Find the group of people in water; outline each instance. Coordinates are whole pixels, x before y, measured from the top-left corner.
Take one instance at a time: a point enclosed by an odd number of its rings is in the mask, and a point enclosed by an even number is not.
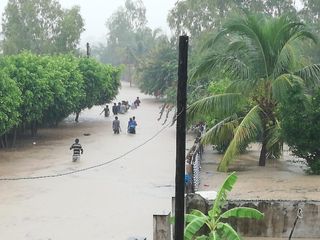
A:
[[[118,115],[119,114],[123,114],[127,112],[130,108],[132,109],[136,109],[140,104],[141,102],[138,96],[137,99],[130,105],[128,101],[124,101],[116,103],[112,106],[112,112],[114,116]],[[104,111],[104,116],[107,117],[111,116],[110,115],[110,110],[108,105],[105,106],[105,107],[100,114],[101,115]]]
[[[112,123],[112,127],[114,134],[119,134],[121,131],[120,121],[118,117],[118,114],[123,114],[127,112],[130,108],[132,109],[136,109],[140,104],[141,102],[138,96],[135,101],[130,105],[128,101],[124,101],[116,103],[113,104],[112,108],[112,112],[115,118]],[[135,134],[136,133],[136,129],[137,123],[135,118],[134,116],[130,118],[129,119],[127,127],[127,132],[131,134]],[[110,110],[107,104],[106,106],[100,114],[104,113],[105,117],[109,117],[110,115]]]
[[[128,101],[124,101],[117,103],[119,104],[115,103],[112,107],[112,112],[115,118],[112,123],[112,127],[114,134],[120,134],[121,130],[120,121],[118,117],[118,114],[123,114],[127,112],[130,108],[132,109],[136,109],[140,104],[141,102],[138,96],[135,101],[130,105]],[[70,150],[73,150],[73,154],[72,159],[74,162],[80,160],[80,154],[83,154],[83,149],[80,143],[79,144],[79,139],[75,139],[75,141],[70,148]],[[130,117],[128,122],[127,129],[127,133],[132,134],[136,134],[136,130],[137,124],[135,116],[131,117]],[[100,116],[103,112],[105,117],[109,117],[110,115],[110,110],[108,105],[107,104],[100,114]]]

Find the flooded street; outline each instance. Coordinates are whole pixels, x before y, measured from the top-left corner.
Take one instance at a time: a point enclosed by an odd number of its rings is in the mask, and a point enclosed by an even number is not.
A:
[[[61,177],[30,180],[8,181],[0,181],[0,225],[1,239],[10,240],[50,240],[60,239],[95,240],[126,239],[132,236],[152,238],[153,214],[171,209],[171,197],[174,193],[175,141],[175,127],[167,128],[150,141],[123,157],[115,159],[142,144],[153,136],[163,127],[162,122],[157,121],[160,103],[156,99],[142,94],[135,88],[131,88],[124,83],[116,101],[125,100],[133,101],[139,95],[142,102],[139,108],[119,116],[123,131],[118,135],[113,135],[111,127],[112,117],[106,118],[100,114],[103,106],[97,106],[80,114],[79,124],[74,123],[71,116],[56,128],[40,130],[37,139],[27,138],[18,143],[18,148],[0,152],[0,177],[19,177],[49,175],[62,173],[92,166],[112,160],[114,161],[101,167]],[[79,138],[84,150],[80,162],[72,163],[71,158],[72,153],[69,149],[75,138]],[[127,135],[126,130],[128,118],[136,115],[138,126],[136,135]]]

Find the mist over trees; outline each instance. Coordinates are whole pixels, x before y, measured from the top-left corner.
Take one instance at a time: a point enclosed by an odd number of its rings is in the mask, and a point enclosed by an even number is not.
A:
[[[80,35],[84,30],[84,23],[80,13],[80,8],[76,6],[70,9],[62,9],[58,1],[52,0],[9,0],[2,18],[2,33],[3,37],[2,46],[4,54],[16,54],[26,50],[30,51],[37,54],[46,54],[71,52],[75,53],[80,39]]]

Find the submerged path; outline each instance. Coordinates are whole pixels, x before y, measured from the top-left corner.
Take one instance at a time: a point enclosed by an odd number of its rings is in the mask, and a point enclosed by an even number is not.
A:
[[[132,236],[142,236],[152,240],[152,214],[171,209],[171,197],[174,192],[175,140],[175,127],[165,129],[155,138],[146,144],[122,158],[107,165],[87,171],[60,177],[35,180],[5,181],[0,181],[0,227],[1,239],[12,240],[43,240],[70,239],[85,240],[92,239],[96,240],[127,239]],[[116,100],[127,100],[132,101],[139,95],[142,102],[140,107],[119,117],[122,129],[126,129],[128,118],[136,115],[138,126],[136,135],[129,135],[124,132],[117,136],[113,135],[111,128],[113,117],[105,118],[100,114],[103,106],[97,106],[82,113],[78,124],[74,123],[71,117],[65,120],[58,128],[41,130],[37,139],[27,138],[20,142],[18,147],[14,150],[0,151],[0,177],[19,177],[57,174],[88,167],[111,160],[143,143],[163,127],[162,122],[157,121],[160,103],[156,99],[142,94],[135,88],[131,88],[124,83]],[[77,136],[85,149],[81,161],[76,163],[71,162],[71,152],[69,148]]]

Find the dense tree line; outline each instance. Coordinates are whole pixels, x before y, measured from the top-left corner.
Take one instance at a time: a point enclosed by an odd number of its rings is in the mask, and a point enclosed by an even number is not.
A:
[[[30,129],[33,136],[36,134],[39,127],[56,125],[63,119],[72,113],[78,113],[83,109],[90,108],[94,105],[104,104],[112,100],[118,92],[120,73],[120,68],[102,64],[93,59],[85,58],[77,58],[71,55],[45,56],[41,56],[26,52],[16,55],[6,56],[0,57],[0,99],[1,103],[0,112],[0,133],[1,147],[9,146],[8,136],[14,140],[17,132]]]
[[[77,52],[77,46],[79,42],[80,35],[84,30],[84,23],[80,13],[80,8],[76,6],[69,9],[63,9],[58,1],[54,0],[9,0],[3,15],[2,28],[2,34],[4,38],[2,44],[3,54],[16,54],[26,50],[39,54],[44,54]]]

